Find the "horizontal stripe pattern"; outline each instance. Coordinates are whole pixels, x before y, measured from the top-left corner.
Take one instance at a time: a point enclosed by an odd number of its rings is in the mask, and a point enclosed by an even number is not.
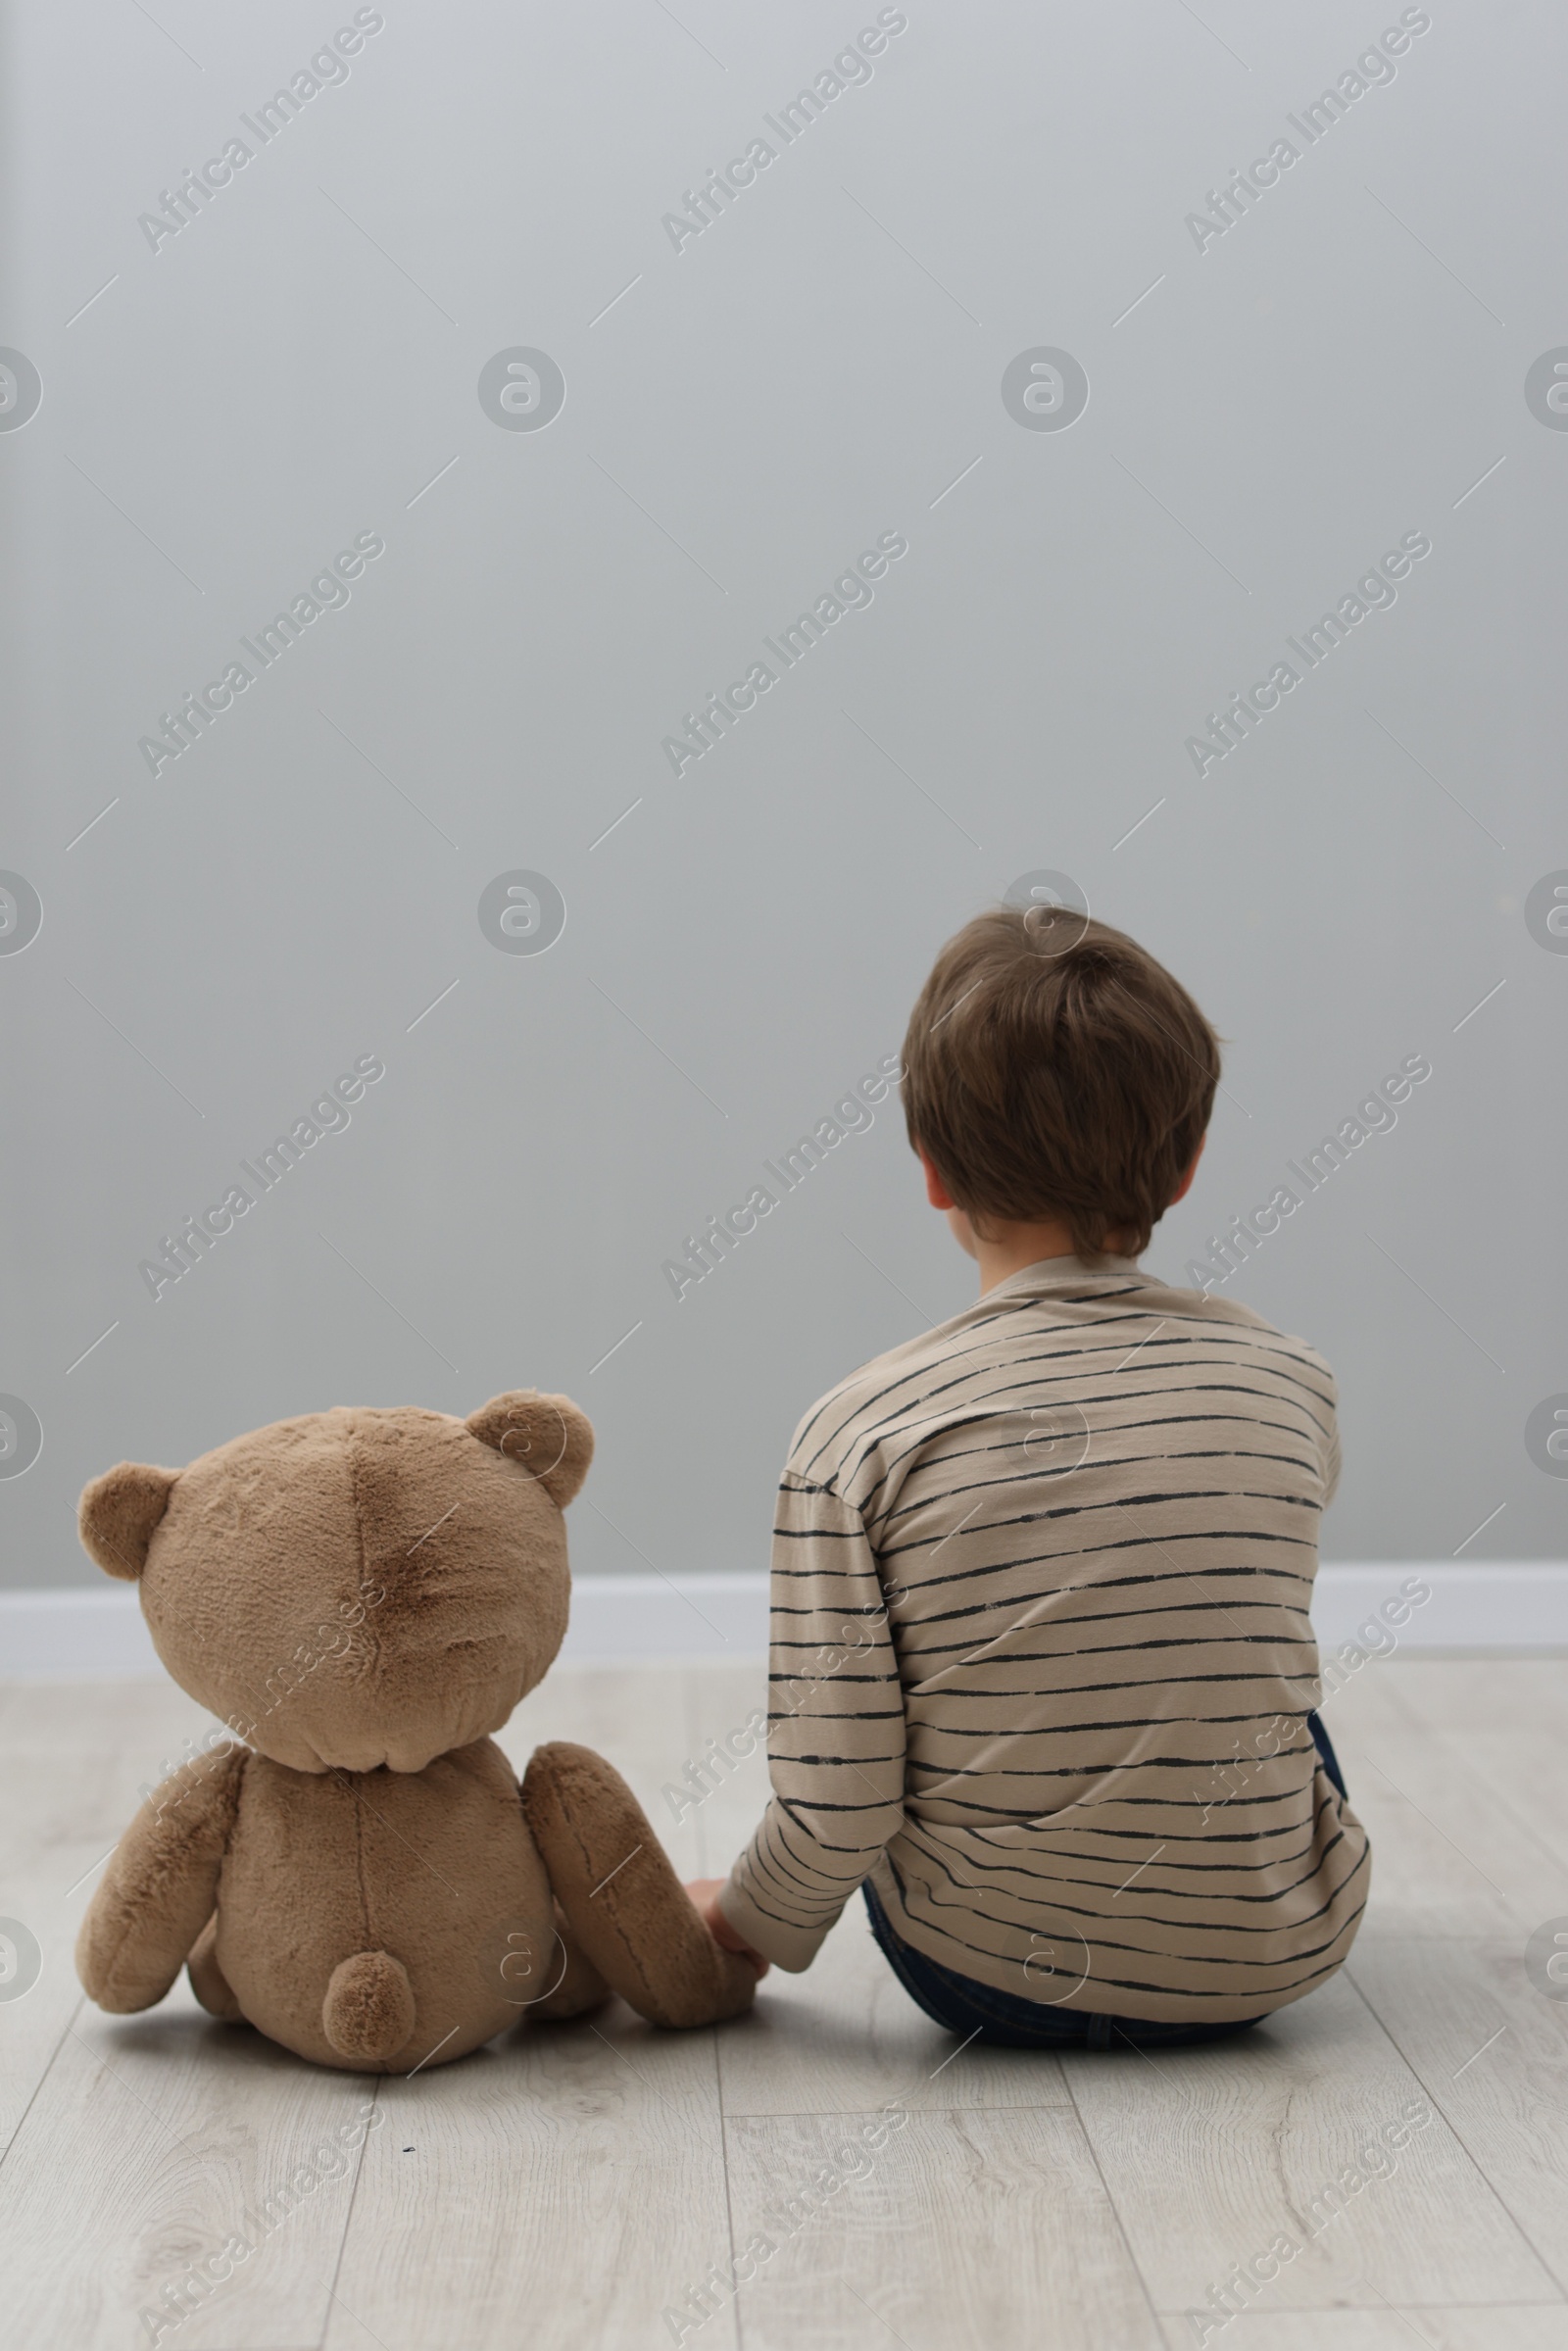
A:
[[[784,1969],[805,1968],[855,1889],[869,1876],[898,1935],[940,1964],[1016,1995],[1127,2016],[1185,2022],[1251,2017],[1299,1997],[1343,1964],[1366,1900],[1370,1864],[1366,1833],[1322,1770],[1305,1720],[1320,1691],[1310,1611],[1318,1521],[1340,1473],[1334,1379],[1319,1356],[1241,1304],[1164,1286],[1128,1261],[1053,1259],[1010,1278],[953,1320],[877,1359],[830,1392],[799,1427],[780,1487],[773,1551],[768,1746],[774,1799],[722,1895],[731,1922]]]

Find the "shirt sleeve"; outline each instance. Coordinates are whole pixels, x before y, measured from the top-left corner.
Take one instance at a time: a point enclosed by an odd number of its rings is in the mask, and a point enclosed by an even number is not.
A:
[[[1328,1419],[1323,1445],[1323,1489],[1322,1507],[1327,1508],[1334,1498],[1340,1482],[1342,1466],[1342,1455],[1337,1413],[1337,1392],[1332,1383],[1327,1405]]]
[[[749,1943],[789,1973],[807,1969],[842,1910],[903,1823],[906,1738],[903,1692],[877,1562],[859,1514],[830,1486],[809,1484],[787,1473],[781,1486],[772,1553],[768,1748],[773,1798],[718,1899],[724,1915]]]

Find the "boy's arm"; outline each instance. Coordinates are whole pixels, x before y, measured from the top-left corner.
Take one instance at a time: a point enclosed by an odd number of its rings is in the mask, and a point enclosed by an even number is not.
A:
[[[1322,1507],[1326,1508],[1333,1500],[1340,1482],[1342,1465],[1342,1455],[1337,1414],[1338,1396],[1337,1386],[1331,1374],[1326,1401],[1327,1417],[1322,1443],[1323,1472]]]
[[[744,1942],[790,1973],[808,1967],[842,1909],[903,1823],[906,1727],[903,1694],[876,1560],[859,1516],[831,1487],[811,1485],[787,1474],[780,1490],[772,1567],[768,1754],[774,1800],[718,1898],[719,1909]]]

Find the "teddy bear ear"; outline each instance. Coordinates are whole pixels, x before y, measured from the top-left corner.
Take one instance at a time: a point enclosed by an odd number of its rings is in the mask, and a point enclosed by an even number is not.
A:
[[[178,1473],[169,1469],[124,1461],[88,1483],[78,1504],[78,1532],[84,1548],[106,1574],[136,1582],[143,1573],[152,1537],[164,1516]]]
[[[593,1455],[594,1438],[590,1421],[568,1397],[517,1390],[498,1395],[468,1417],[466,1425],[481,1442],[493,1447],[541,1484],[560,1507],[564,1509],[582,1486]]]

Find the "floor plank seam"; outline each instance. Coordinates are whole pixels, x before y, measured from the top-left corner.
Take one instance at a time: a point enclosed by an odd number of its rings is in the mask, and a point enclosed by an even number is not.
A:
[[[1553,2266],[1535,2241],[1529,2229],[1514,2211],[1505,2193],[1474,2151],[1445,2104],[1441,2093],[1433,2090],[1420,2069],[1400,2052],[1393,2035],[1381,2020],[1371,1999],[1347,1963],[1346,1973],[1349,1984],[1399,2059],[1418,2082],[1472,2165],[1489,2187],[1537,2261],[1556,2288],[1558,2303],[1568,2301],[1568,2291]],[[1551,2307],[1538,2304],[1532,2307]]]
[[[720,2034],[714,2028],[710,2033],[714,2069],[718,2146],[724,2186],[725,2212],[731,2278],[738,2277],[739,2250],[737,2246],[729,2163],[729,2149],[724,2106]],[[732,2305],[736,2351],[744,2351],[744,2324],[738,2290]]]
[[[800,2120],[840,2121],[879,2114],[884,2108],[870,2105],[821,2108],[726,2109],[726,2121],[778,2122]],[[908,2107],[910,2120],[922,2116],[956,2116],[969,2114],[1060,2113],[1065,2101],[1008,2101],[1001,2105],[985,2102]]]
[[[58,2038],[21,2114],[4,2148],[0,2150],[0,2172],[4,2168],[19,2140],[29,2116],[49,2081],[67,2039],[72,2035],[74,2024],[86,2003],[84,1994],[79,1994],[62,2029]]]
[[[1100,2182],[1129,2264],[1153,2324],[1155,2336],[1162,2341],[1164,2332],[1151,2283],[1135,2251],[1124,2216],[1106,2179],[1100,2157],[1077,2098],[1070,2074],[1063,2071],[1063,2077],[1079,2133]]]
[[[323,2351],[331,2326],[331,2305],[336,2302],[368,2332],[372,2332],[346,2303],[340,2302],[336,2289],[348,2244],[355,2207],[369,2149],[372,2126],[368,2128],[359,2149],[359,2157],[341,2229],[331,2278],[327,2284],[322,2324],[315,2351]],[[386,2078],[377,2078],[371,2099],[372,2107],[379,2107],[380,2091]]]

